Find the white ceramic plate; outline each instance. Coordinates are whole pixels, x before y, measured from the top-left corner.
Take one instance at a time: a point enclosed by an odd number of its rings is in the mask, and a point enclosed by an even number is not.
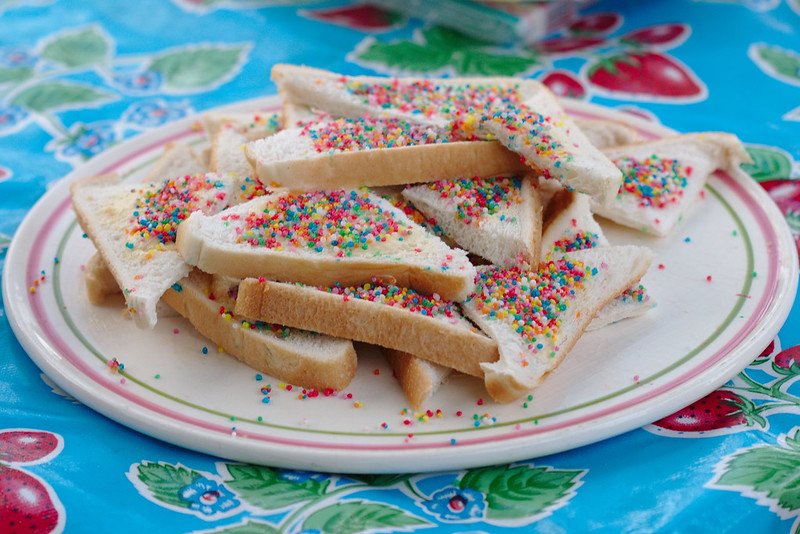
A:
[[[141,331],[121,313],[121,300],[99,307],[88,304],[80,269],[94,251],[70,208],[68,184],[76,178],[114,171],[136,182],[170,141],[185,141],[202,148],[206,140],[189,117],[121,144],[75,170],[42,198],[21,225],[8,252],[2,291],[12,328],[34,362],[59,386],[97,411],[129,427],[174,444],[236,460],[285,467],[340,472],[428,471],[509,462],[566,450],[616,435],[663,417],[715,389],[749,363],[778,331],[794,302],[798,271],[796,250],[780,213],[760,187],[749,179],[721,174],[712,177],[698,209],[667,239],[650,238],[611,224],[604,225],[610,241],[651,246],[657,257],[644,281],[659,305],[643,317],[622,322],[584,336],[562,366],[537,390],[532,401],[500,405],[490,401],[479,380],[455,377],[433,398],[429,420],[409,410],[392,374],[375,348],[359,346],[359,374],[348,389],[331,397],[301,398],[269,377],[257,380],[256,373],[199,336],[187,322],[163,308],[155,331]],[[647,139],[670,133],[662,127],[596,106],[569,102],[568,109],[578,117],[610,118],[632,125]],[[277,108],[274,97],[236,104],[232,109]],[[113,357],[124,364],[124,375],[114,374],[107,364]],[[33,294],[28,290],[44,270],[46,279]],[[261,387],[271,384],[270,404],[263,403]]]

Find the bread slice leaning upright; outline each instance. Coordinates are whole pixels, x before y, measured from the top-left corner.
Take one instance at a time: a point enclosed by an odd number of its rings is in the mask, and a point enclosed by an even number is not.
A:
[[[475,270],[463,250],[451,248],[416,224],[386,200],[363,190],[302,193],[276,192],[228,209],[214,216],[192,215],[178,229],[177,248],[186,261],[206,272],[242,278],[253,277],[323,286],[339,283],[348,286],[369,282],[376,276],[391,280],[395,284],[431,294],[436,293],[447,300],[463,300],[473,290]]]
[[[487,390],[494,399],[500,402],[510,402],[530,392],[563,361],[599,310],[642,277],[650,264],[652,254],[648,249],[634,246],[620,246],[577,251],[559,259],[540,263],[536,271],[520,268],[479,267],[476,291],[464,305],[465,314],[496,340],[500,349],[500,358],[498,362],[482,364]]]

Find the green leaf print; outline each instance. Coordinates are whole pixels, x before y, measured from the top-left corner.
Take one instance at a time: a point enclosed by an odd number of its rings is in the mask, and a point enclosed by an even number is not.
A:
[[[303,525],[303,529],[316,529],[325,534],[353,534],[369,530],[378,529],[391,532],[410,530],[425,525],[430,525],[426,521],[409,513],[389,505],[364,501],[348,501],[332,505],[316,511],[307,518]]]
[[[218,530],[213,530],[214,534],[277,534],[281,532],[279,529],[272,525],[264,522],[247,520],[245,523]]]
[[[720,476],[715,485],[719,487],[745,487],[762,494],[768,498],[775,501],[778,506],[787,511],[793,511],[800,510],[800,451],[787,448],[772,446],[761,446],[748,449],[735,455],[728,461],[725,472]]]
[[[753,161],[753,164],[742,164],[740,167],[757,181],[763,181],[778,178],[787,178],[791,176],[792,163],[788,156],[782,151],[768,147],[763,147],[749,146],[745,148]]]
[[[761,43],[751,45],[750,52],[751,57],[764,72],[784,82],[796,85],[800,85],[800,54],[794,51],[783,49],[779,47]]]
[[[405,474],[394,474],[376,475],[360,474],[358,475],[349,475],[348,477],[373,487],[385,487],[394,485],[408,480],[413,475]]]
[[[40,112],[58,110],[71,107],[84,107],[113,99],[113,94],[89,86],[69,82],[53,81],[51,82],[44,82],[28,87],[20,92],[12,99],[12,103],[25,107],[33,111]]]
[[[414,39],[383,42],[368,38],[358,46],[354,55],[356,60],[373,68],[408,74],[437,72],[447,67],[459,75],[469,76],[473,75],[502,76],[518,75],[530,70],[540,63],[538,56],[530,51],[521,49],[499,49],[485,42],[462,34],[454,30],[437,26],[431,26],[420,31]]]
[[[176,466],[166,463],[143,462],[137,469],[137,475],[140,481],[145,484],[155,498],[167,504],[188,509],[190,503],[180,497],[181,490],[191,483],[197,478],[203,476],[199,473],[181,466]]]
[[[458,485],[462,488],[470,488],[486,494],[488,507],[486,517],[492,520],[503,520],[523,518],[536,515],[572,496],[584,471],[580,470],[558,470],[547,467],[539,467],[526,465],[516,466],[505,465],[468,470]]]
[[[102,63],[107,57],[111,49],[111,43],[105,34],[96,26],[84,29],[62,33],[47,43],[42,50],[42,57],[68,67],[78,67]]]
[[[31,67],[15,67],[13,68],[0,68],[0,84],[4,84],[12,82],[21,82],[31,78],[34,72]]]
[[[179,91],[196,90],[220,84],[232,77],[238,70],[249,50],[249,45],[201,45],[172,50],[154,57],[149,65],[149,69],[162,75],[164,79],[166,88]]]
[[[268,467],[234,464],[225,464],[231,479],[225,481],[228,486],[234,490],[246,501],[265,510],[278,510],[297,503],[316,499],[325,493],[330,482],[308,479],[301,482],[281,479],[279,472]]]

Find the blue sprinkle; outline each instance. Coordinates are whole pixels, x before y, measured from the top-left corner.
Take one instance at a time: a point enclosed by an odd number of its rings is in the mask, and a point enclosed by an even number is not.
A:
[[[171,288],[175,291],[180,293],[181,291],[182,293],[182,286],[178,283],[176,283],[171,286]]]
[[[256,374],[255,377],[256,381],[261,381],[263,378],[264,377],[260,374]]]
[[[129,249],[131,249],[131,251],[134,247],[133,243],[129,243],[128,241],[125,246]]]
[[[686,237],[684,240],[685,243],[687,243],[691,242],[691,238],[690,237]]]
[[[455,438],[453,438],[450,440],[450,444],[452,445],[456,445],[457,442]]]
[[[263,397],[261,402],[265,404],[269,404],[270,402],[270,398],[268,397]]]
[[[208,354],[208,349],[205,345],[203,348],[202,346],[202,352],[204,355]]]

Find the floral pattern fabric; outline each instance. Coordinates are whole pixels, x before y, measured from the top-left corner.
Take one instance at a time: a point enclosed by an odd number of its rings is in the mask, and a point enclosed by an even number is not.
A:
[[[303,63],[352,74],[455,75],[512,75],[538,78],[559,95],[601,103],[680,130],[729,130],[741,136],[754,160],[744,169],[773,196],[800,244],[800,4],[797,0],[640,2],[602,1],[594,4],[571,26],[535,44],[501,46],[467,37],[453,29],[422,23],[364,2],[275,0],[146,0],[114,4],[93,0],[78,4],[61,0],[0,0],[0,129],[0,273],[8,243],[25,214],[52,183],[83,162],[124,139],[205,109],[274,92],[267,68],[277,62]],[[800,532],[800,426],[800,307],[798,303],[777,338],[739,375],[710,395],[644,428],[587,447],[525,462],[435,474],[363,476],[318,474],[233,463],[174,447],[116,424],[73,400],[39,372],[14,338],[0,306],[0,532],[37,528],[42,531],[298,532],[302,533],[520,531],[703,531]]]

